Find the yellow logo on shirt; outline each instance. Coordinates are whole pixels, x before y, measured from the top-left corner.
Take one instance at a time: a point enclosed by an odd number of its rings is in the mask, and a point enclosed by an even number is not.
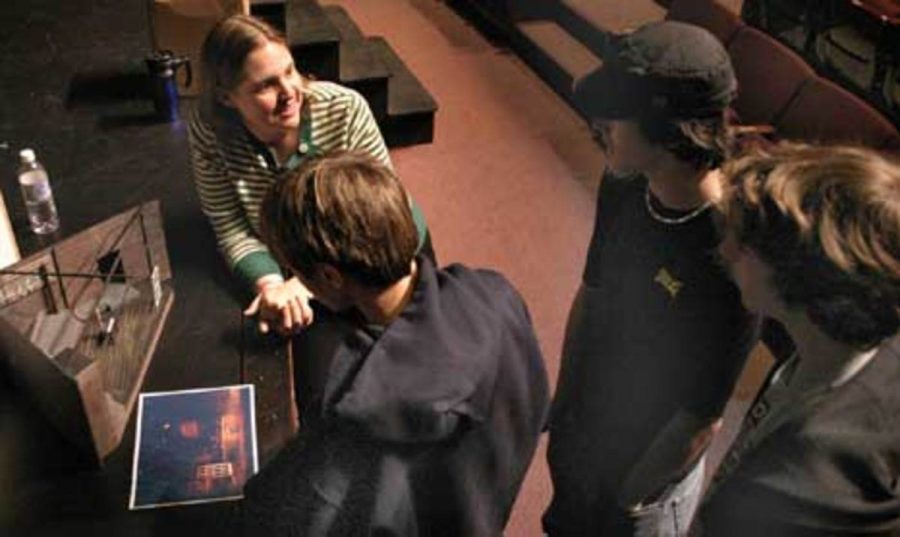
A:
[[[659,269],[653,282],[659,283],[670,295],[672,299],[675,299],[684,285],[684,283],[674,278],[665,267]]]

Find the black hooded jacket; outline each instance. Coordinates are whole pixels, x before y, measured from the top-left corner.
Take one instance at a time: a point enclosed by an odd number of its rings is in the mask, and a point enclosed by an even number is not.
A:
[[[318,536],[322,535],[485,536],[501,534],[535,449],[548,407],[548,384],[543,361],[524,302],[513,287],[498,273],[452,265],[440,271],[420,256],[418,280],[411,300],[399,317],[383,329],[368,327],[344,315],[326,314],[306,336],[303,348],[315,350],[296,357],[300,395],[302,432],[278,457],[247,485],[245,516],[253,534]]]

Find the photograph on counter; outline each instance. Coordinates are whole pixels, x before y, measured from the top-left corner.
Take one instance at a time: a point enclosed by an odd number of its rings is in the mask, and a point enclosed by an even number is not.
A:
[[[137,421],[130,503],[130,509],[141,509],[177,505],[241,499],[244,484],[258,469],[253,385],[236,385],[224,387],[140,394]]]

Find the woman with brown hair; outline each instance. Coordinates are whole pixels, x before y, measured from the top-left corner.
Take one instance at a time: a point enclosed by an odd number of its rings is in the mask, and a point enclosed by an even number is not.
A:
[[[900,265],[900,163],[886,156],[861,148],[783,145],[733,161],[724,171],[732,184],[724,199],[725,235],[720,251],[742,293],[745,306],[782,323],[796,344],[796,353],[778,366],[758,396],[708,491],[697,525],[707,535],[780,535],[895,534],[900,530]]]
[[[283,36],[263,21],[246,15],[236,15],[220,21],[209,33],[202,48],[204,88],[199,106],[190,117],[189,135],[194,176],[203,211],[210,220],[220,247],[231,269],[257,295],[245,313],[258,314],[260,329],[265,332],[272,328],[287,334],[312,322],[312,310],[309,305],[310,293],[298,279],[284,277],[279,266],[259,237],[259,208],[265,192],[308,158],[340,149],[363,150],[390,168],[388,152],[368,105],[357,92],[333,83],[310,80],[299,73]],[[430,251],[424,218],[416,205],[412,204],[420,245]]]

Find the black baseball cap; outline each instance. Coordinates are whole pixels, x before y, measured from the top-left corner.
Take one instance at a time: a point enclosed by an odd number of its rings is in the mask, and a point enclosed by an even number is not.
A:
[[[646,116],[660,116],[675,119],[687,119],[712,117],[720,113],[734,100],[737,90],[737,82],[728,53],[716,37],[701,27],[674,21],[662,21],[645,25],[631,33],[611,37],[602,66],[587,75],[576,84],[574,92],[574,104],[591,118],[608,119],[622,119]]]

